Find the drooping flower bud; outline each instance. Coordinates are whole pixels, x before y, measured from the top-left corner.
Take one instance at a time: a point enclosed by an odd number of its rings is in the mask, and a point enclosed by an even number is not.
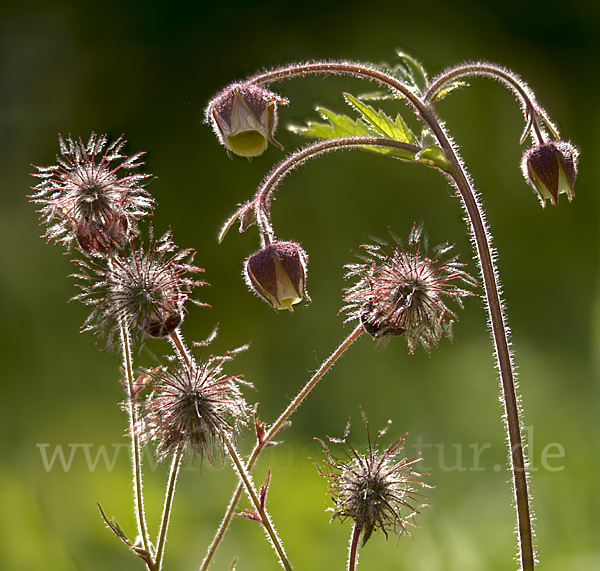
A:
[[[524,154],[522,161],[522,170],[526,179],[538,193],[543,207],[548,198],[554,206],[558,201],[558,194],[566,193],[570,201],[574,195],[573,188],[577,171],[578,151],[569,142],[558,141],[538,145],[527,150]]]
[[[213,128],[221,143],[226,147],[228,151],[240,156],[249,158],[256,157],[262,154],[270,143],[282,148],[280,144],[273,138],[277,127],[277,103],[284,104],[288,101],[261,86],[246,82],[232,84],[212,100],[209,104],[206,111],[206,120],[211,123]]]
[[[244,275],[248,286],[259,296],[276,309],[280,310],[287,309],[292,310],[292,306],[304,299],[310,300],[305,288],[306,278],[306,267],[308,256],[298,243],[278,241],[266,246],[249,257],[245,262]]]

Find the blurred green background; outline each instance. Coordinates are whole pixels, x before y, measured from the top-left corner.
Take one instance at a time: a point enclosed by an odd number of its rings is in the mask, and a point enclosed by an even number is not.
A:
[[[404,238],[415,220],[423,220],[433,244],[449,240],[473,270],[472,252],[458,203],[440,176],[425,169],[361,152],[336,154],[304,166],[287,179],[273,207],[273,222],[280,238],[300,240],[309,254],[309,290],[313,303],[278,315],[248,292],[240,275],[242,260],[258,246],[255,232],[233,233],[219,247],[216,232],[237,204],[249,198],[267,170],[284,155],[274,147],[258,160],[229,159],[201,118],[205,104],[222,87],[266,67],[318,57],[390,62],[399,48],[421,60],[431,75],[462,61],[484,59],[506,65],[526,79],[564,135],[582,150],[575,201],[543,210],[520,174],[522,119],[512,96],[497,84],[481,79],[440,103],[439,108],[482,195],[495,238],[529,432],[540,570],[600,569],[599,418],[598,178],[594,164],[600,152],[597,61],[600,18],[592,3],[432,1],[426,3],[374,2],[171,2],[107,0],[101,3],[22,1],[0,11],[0,285],[2,373],[2,412],[0,416],[0,566],[12,570],[94,570],[143,568],[101,524],[95,501],[133,534],[130,483],[117,355],[102,352],[91,334],[78,334],[86,308],[66,301],[77,292],[69,255],[43,241],[34,206],[27,202],[34,166],[54,164],[59,133],[87,139],[91,132],[127,137],[129,153],[146,151],[146,169],[157,177],[148,186],[158,202],[153,222],[159,233],[172,226],[177,244],[193,248],[211,286],[196,292],[211,308],[192,308],[182,328],[188,340],[202,340],[219,322],[221,331],[212,349],[219,353],[248,342],[252,347],[229,366],[231,374],[243,373],[258,389],[247,394],[267,421],[274,419],[309,376],[350,330],[340,314],[343,267],[370,235],[385,236],[388,227]],[[433,488],[412,537],[398,542],[376,533],[361,553],[360,569],[514,570],[515,537],[497,381],[482,303],[471,297],[455,328],[455,342],[442,341],[439,352],[408,355],[403,339],[393,339],[383,352],[362,337],[300,408],[282,446],[265,452],[254,474],[258,483],[272,467],[269,508],[296,569],[344,569],[350,526],[328,521],[326,486],[308,457],[322,458],[313,437],[340,436],[352,416],[354,444],[366,441],[358,407],[362,405],[374,430],[393,420],[389,440],[408,431],[407,450],[412,455],[420,441]],[[165,569],[197,569],[235,485],[230,466],[183,470],[172,516]],[[364,92],[364,85],[348,78],[309,78],[275,86],[291,103],[281,110],[279,140],[289,151],[304,142],[284,128],[315,117],[316,104],[345,112],[341,91]],[[236,519],[212,567],[226,570],[237,555],[239,570],[277,569],[277,562],[258,525]],[[166,473],[161,467],[148,470],[145,487],[151,530],[157,527]],[[66,470],[57,461],[46,471],[43,452],[51,455],[60,445],[71,462]],[[109,462],[92,463],[100,450],[107,450]]]

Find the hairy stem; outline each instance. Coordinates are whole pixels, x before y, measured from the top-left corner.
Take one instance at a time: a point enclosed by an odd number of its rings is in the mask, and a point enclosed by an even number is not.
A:
[[[250,499],[260,516],[263,525],[280,560],[281,565],[287,571],[291,571],[292,567],[289,561],[267,511],[257,495],[250,475],[248,471],[244,466],[232,442],[224,435],[223,437],[234,467]]]
[[[348,571],[354,571],[358,564],[358,546],[360,535],[362,530],[362,526],[355,522],[352,532],[350,541],[348,559]]]
[[[460,65],[444,72],[438,76],[432,81],[423,97],[423,101],[428,104],[434,101],[440,92],[452,82],[462,77],[479,76],[486,76],[503,83],[517,95],[524,109],[534,109],[538,106],[533,93],[529,87],[520,78],[510,71],[498,65],[482,62]]]
[[[419,108],[421,103],[416,94],[391,75],[377,69],[350,62],[317,61],[304,64],[298,64],[286,66],[258,74],[248,79],[252,82],[258,84],[266,84],[296,77],[303,77],[309,74],[326,74],[349,75],[374,81],[386,88],[392,88],[400,93],[411,102],[415,108]]]
[[[134,401],[135,397],[132,360],[129,334],[127,329],[124,324],[121,324],[120,331],[123,359],[126,378],[127,397],[127,410],[129,418],[129,429],[131,437],[133,472],[133,481],[135,508],[139,535],[142,539],[143,547],[148,553],[152,553],[147,530],[144,507],[142,465],[139,438],[137,431],[138,417]]]
[[[179,328],[177,328],[169,334],[169,339],[182,360],[189,366],[192,361],[189,350],[187,347],[184,339]]]
[[[269,429],[264,438],[258,440],[246,464],[246,470],[250,472],[262,451],[282,428],[288,419],[323,376],[330,370],[333,365],[359,336],[364,330],[363,325],[359,324],[320,367],[280,416]],[[243,489],[242,483],[240,483],[234,493],[225,514],[205,557],[200,567],[200,571],[206,571],[227,529],[235,510]]]
[[[518,521],[521,563],[523,571],[533,571],[535,563],[527,478],[527,471],[523,448],[519,408],[517,398],[513,364],[509,346],[508,335],[497,280],[497,273],[483,213],[475,192],[449,140],[438,122],[435,128],[436,135],[449,160],[455,165],[456,170],[453,177],[469,219],[474,237],[484,283],[486,301],[492,330],[492,335],[501,378],[502,390],[502,398],[505,408],[505,418],[510,449],[509,458],[512,471]],[[430,125],[432,129],[435,122],[432,118]]]
[[[161,525],[157,541],[154,571],[160,571],[165,548],[171,510],[174,497],[177,480],[183,452],[183,447],[180,447],[177,451],[172,460],[167,489],[165,496],[165,501],[161,521]]]
[[[465,77],[479,76],[491,78],[501,82],[516,95],[521,105],[527,125],[523,140],[531,126],[534,130],[536,143],[542,144],[546,142],[546,138],[540,126],[539,120],[540,116],[556,138],[560,138],[557,127],[553,124],[543,109],[538,105],[533,92],[525,82],[514,73],[498,65],[484,62],[477,62],[458,66],[444,72],[432,81],[423,97],[423,101],[427,104],[433,103],[440,93],[450,84],[460,78]]]
[[[274,241],[274,233],[269,219],[270,203],[274,191],[285,176],[311,158],[315,158],[331,151],[372,146],[394,148],[406,151],[414,155],[423,150],[419,146],[390,139],[383,139],[376,137],[348,137],[321,141],[310,144],[288,156],[271,170],[258,188],[254,198],[256,202],[257,223],[261,231],[261,235],[266,235],[270,241]]]
[[[497,273],[482,209],[464,167],[429,102],[421,99],[396,78],[383,72],[362,65],[343,62],[314,62],[316,63],[292,65],[256,75],[249,79],[257,83],[268,83],[283,79],[315,73],[347,74],[374,81],[404,96],[412,106],[418,116],[429,126],[444,152],[451,166],[449,172],[456,186],[469,219],[476,247],[476,251],[483,278],[488,311],[495,351],[501,378],[503,402],[505,406],[507,431],[510,449],[509,456],[513,478],[519,532],[520,558],[523,571],[534,570],[535,559],[533,547],[526,465],[522,443],[519,410],[517,401],[513,366],[497,279]],[[530,91],[517,88],[516,77],[495,66],[487,66],[484,71],[483,66],[478,71],[474,65],[472,72],[495,77],[509,86],[533,105],[535,101]],[[540,109],[536,107],[535,111],[540,113],[550,128],[555,129]],[[449,81],[458,77],[457,71],[452,78],[442,75]],[[427,92],[432,97],[435,90],[430,88]],[[525,113],[530,103],[525,103]],[[438,80],[437,85],[438,92],[441,85]]]

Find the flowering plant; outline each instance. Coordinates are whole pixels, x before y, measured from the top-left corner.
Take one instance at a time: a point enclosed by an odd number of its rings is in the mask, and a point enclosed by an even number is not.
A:
[[[298,242],[277,238],[272,220],[272,199],[288,174],[308,161],[337,150],[360,150],[435,169],[454,189],[463,209],[478,264],[481,283],[470,275],[446,242],[430,249],[422,223],[414,224],[405,243],[392,229],[391,241],[365,245],[361,262],[346,265],[347,279],[355,281],[344,290],[345,313],[355,327],[299,391],[276,420],[267,424],[242,394],[243,376],[226,373],[230,361],[243,347],[218,355],[203,356],[216,331],[204,341],[187,343],[182,330],[189,303],[204,304],[192,298],[193,289],[204,284],[194,277],[203,270],[193,264],[195,251],[176,247],[170,231],[156,240],[151,225],[144,231],[139,222],[152,214],[155,202],[145,188],[149,174],[134,172],[142,166],[140,153],[126,158],[122,137],[109,144],[106,136],[91,135],[88,141],[59,138],[61,154],[55,166],[38,168],[39,183],[30,199],[39,206],[47,240],[62,244],[76,256],[81,292],[74,298],[92,308],[82,328],[96,333],[122,357],[124,399],[132,457],[136,539],[99,505],[105,524],[150,571],[162,569],[172,504],[182,462],[211,463],[228,457],[239,482],[200,568],[207,569],[235,514],[260,524],[285,570],[293,567],[266,503],[272,472],[259,488],[253,483],[252,471],[261,453],[289,423],[290,416],[357,338],[367,332],[380,346],[394,337],[404,339],[411,354],[421,347],[429,353],[445,337],[452,338],[452,327],[464,298],[481,293],[487,313],[501,385],[517,524],[520,569],[530,571],[536,564],[530,503],[530,487],[518,395],[495,253],[479,195],[435,107],[438,101],[464,86],[466,77],[491,77],[510,89],[520,104],[525,124],[521,143],[531,136],[532,146],[523,154],[522,171],[545,207],[547,199],[555,206],[561,193],[572,199],[579,152],[562,138],[526,83],[507,69],[484,62],[459,65],[430,80],[418,61],[400,52],[395,66],[378,66],[342,61],[315,61],[273,69],[228,86],[210,101],[204,115],[228,153],[249,159],[261,156],[270,144],[280,147],[274,137],[278,123],[278,105],[288,101],[270,89],[273,82],[310,75],[346,75],[369,81],[378,90],[368,96],[343,95],[358,118],[319,108],[324,121],[293,128],[296,133],[318,139],[289,154],[270,170],[252,198],[237,208],[221,229],[220,242],[236,221],[241,233],[256,226],[260,246],[243,264],[243,275],[250,289],[275,310],[288,310],[307,300],[308,255]],[[427,486],[413,469],[420,457],[403,457],[404,436],[379,449],[384,430],[371,439],[365,414],[367,452],[350,443],[347,430],[342,440],[328,439],[347,447],[342,460],[323,441],[325,460],[318,470],[329,482],[335,518],[354,521],[347,569],[357,567],[360,538],[363,547],[375,530],[406,532],[423,503],[414,486]],[[150,446],[158,460],[171,462],[163,511],[155,541],[151,539],[144,502],[142,449]],[[171,350],[152,367],[138,367],[134,360],[150,338],[166,339]],[[409,104],[417,130],[399,113],[394,117],[370,104],[374,101]],[[238,441],[253,427],[254,446],[247,458],[238,451]],[[238,505],[242,492],[247,495],[252,507],[240,511]]]

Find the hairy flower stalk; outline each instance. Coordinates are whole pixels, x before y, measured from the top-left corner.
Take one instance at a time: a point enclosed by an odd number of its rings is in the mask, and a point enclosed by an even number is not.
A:
[[[345,74],[372,81],[391,93],[392,97],[406,99],[415,114],[426,126],[432,139],[437,142],[437,149],[426,149],[435,155],[429,166],[436,166],[445,172],[461,200],[467,217],[483,279],[486,303],[500,376],[509,444],[509,458],[512,471],[518,524],[521,569],[528,571],[534,569],[535,561],[527,479],[527,469],[523,449],[519,408],[517,404],[515,372],[509,347],[508,334],[498,284],[494,253],[491,244],[491,238],[477,194],[455,148],[433,108],[433,104],[453,89],[461,85],[457,78],[470,75],[491,77],[499,80],[516,94],[522,105],[526,124],[522,140],[530,133],[536,145],[548,143],[549,139],[546,129],[558,140],[559,134],[543,109],[537,104],[529,87],[515,75],[493,64],[481,63],[461,65],[443,74],[434,82],[429,81],[418,63],[400,53],[400,58],[409,59],[409,72],[389,73],[378,68],[350,62],[319,61],[302,64],[294,64],[257,74],[247,81],[257,85],[267,86],[276,81],[313,74]],[[256,220],[262,235],[271,235],[269,203],[270,197],[267,192],[257,192],[254,201],[245,205],[231,217],[221,234],[221,238],[233,222],[239,217],[242,231]],[[569,189],[562,183],[561,191],[572,193],[572,180]],[[414,155],[413,160],[421,158],[420,154]],[[287,167],[295,164],[285,161]],[[569,174],[565,172],[565,177],[568,181]]]
[[[268,429],[256,419],[257,435],[257,441],[245,465],[245,471],[250,473],[259,456],[266,446],[273,444],[272,440],[286,425],[290,416],[299,406],[309,393],[345,352],[364,331],[363,327],[359,324],[320,367],[279,417]],[[200,571],[206,571],[210,564],[235,512],[236,508],[244,487],[241,481],[237,487],[228,506],[227,510],[203,561],[200,567]]]
[[[173,457],[171,488],[167,495],[157,558],[162,554],[168,521],[168,515],[176,478],[176,463],[183,454],[192,460],[198,457],[201,464],[205,459],[212,463],[226,452],[230,457],[241,482],[260,515],[261,521],[279,557],[284,569],[291,570],[291,566],[264,505],[260,503],[249,474],[243,465],[235,448],[234,441],[242,425],[247,424],[248,408],[239,389],[240,376],[228,376],[223,371],[223,365],[246,347],[242,347],[221,356],[210,355],[206,360],[187,355],[164,367],[148,372],[153,381],[153,393],[140,405],[141,411],[138,431],[144,444],[154,443],[158,461]],[[199,346],[204,347],[213,339],[214,335]]]
[[[42,222],[48,226],[45,237],[68,247],[75,240],[81,249],[88,251],[106,252],[122,245],[135,230],[135,222],[152,211],[153,200],[143,186],[150,174],[129,174],[132,170],[144,164],[139,160],[142,153],[127,157],[121,153],[126,142],[122,137],[108,145],[107,137],[92,134],[86,144],[81,140],[59,138],[61,153],[56,165],[48,167],[39,167],[34,176],[41,178],[42,182],[32,189],[38,192],[30,197],[33,202],[41,205]]]
[[[333,513],[332,521],[338,517],[342,520],[351,519],[354,523],[350,547],[348,567],[350,571],[356,568],[358,539],[362,536],[362,547],[366,544],[375,530],[381,530],[387,539],[389,530],[400,536],[408,531],[408,526],[415,526],[414,517],[425,504],[421,503],[423,496],[415,491],[415,487],[431,487],[421,482],[421,478],[427,474],[414,472],[413,466],[423,459],[418,455],[408,458],[402,456],[404,437],[398,438],[384,450],[380,451],[378,445],[378,439],[386,433],[387,429],[379,430],[372,441],[368,422],[362,409],[361,411],[367,432],[368,450],[364,453],[358,451],[349,441],[350,422],[348,422],[343,439],[328,437],[329,442],[344,445],[342,459],[336,456],[324,441],[320,440],[325,457],[322,468],[317,465],[319,473],[328,480],[333,503],[333,507],[327,509]]]
[[[262,525],[279,559],[281,566],[287,571],[291,571],[292,567],[287,556],[264,503],[256,492],[250,473],[244,466],[242,461],[237,451],[232,443],[225,437],[225,443],[234,467],[237,473],[241,483],[256,511],[256,516]],[[262,495],[262,499],[266,499],[266,495]]]
[[[169,524],[172,505],[174,497],[177,480],[183,454],[183,447],[179,447],[181,448],[173,455],[166,492],[160,529],[158,535],[156,547],[155,566],[158,571],[161,568],[164,554]]]
[[[374,146],[400,150],[415,154],[423,150],[419,146],[398,141],[371,136],[363,137],[348,137],[328,140],[311,143],[289,155],[272,169],[259,186],[252,200],[244,204],[233,213],[223,226],[219,234],[219,242],[221,242],[234,223],[239,220],[240,226],[239,232],[243,232],[253,224],[257,224],[263,245],[277,241],[270,220],[270,204],[279,185],[288,174],[311,159],[319,157],[336,150],[360,149]]]
[[[145,513],[143,490],[143,478],[140,439],[136,429],[139,420],[134,398],[136,394],[133,377],[133,364],[129,332],[123,323],[121,323],[120,330],[121,347],[125,376],[125,386],[127,397],[125,408],[128,414],[129,426],[129,432],[131,440],[131,454],[133,477],[134,505],[136,516],[139,537],[141,538],[141,547],[143,547],[143,554],[149,569],[153,569],[154,562],[153,553],[148,534]]]
[[[220,356],[211,355],[203,361],[201,352],[197,359],[186,351],[182,353],[168,365],[148,371],[147,376],[151,381],[153,392],[148,398],[138,404],[139,411],[135,434],[141,441],[143,445],[154,444],[159,462],[171,457],[171,469],[156,550],[155,569],[161,568],[170,515],[180,464],[185,455],[193,461],[197,456],[201,463],[205,459],[212,463],[222,451],[228,450],[242,425],[246,423],[248,413],[246,404],[239,389],[240,376],[228,376],[223,371],[223,365],[246,347],[243,347]],[[203,348],[215,337],[216,331],[208,340],[198,345]]]
[[[347,278],[357,277],[359,281],[346,290],[345,299],[348,304],[345,308],[349,315],[348,319],[357,319],[362,323],[366,331],[375,338],[384,341],[391,335],[405,335],[411,354],[419,345],[429,352],[444,335],[452,339],[452,324],[457,316],[446,306],[445,298],[453,300],[462,306],[461,298],[473,294],[457,284],[473,286],[475,282],[462,268],[456,256],[444,262],[441,257],[452,248],[447,244],[439,245],[429,253],[421,225],[415,225],[411,231],[407,245],[392,234],[394,245],[383,242],[363,246],[367,253],[363,258],[365,263],[347,265]]]

